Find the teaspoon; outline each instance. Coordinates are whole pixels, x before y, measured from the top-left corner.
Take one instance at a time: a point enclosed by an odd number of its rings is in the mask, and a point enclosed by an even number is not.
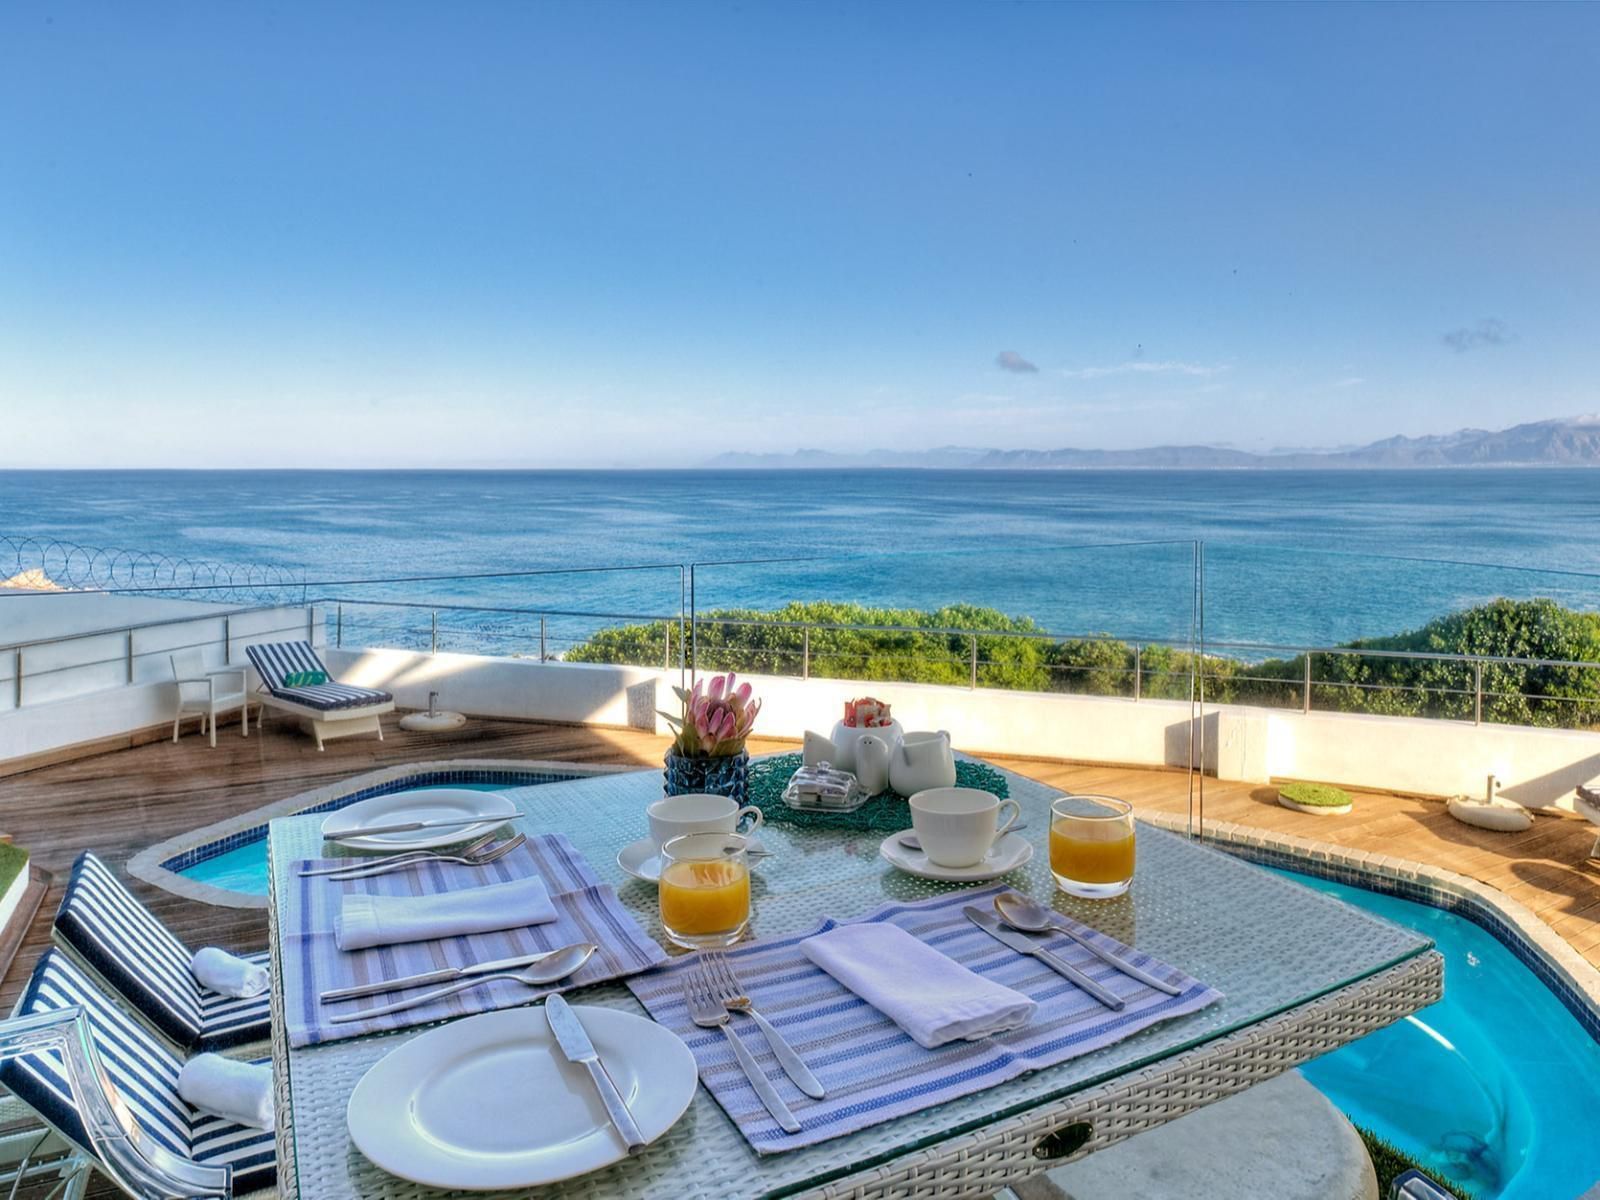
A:
[[[1039,933],[1059,932],[1065,935],[1120,972],[1168,995],[1181,995],[1182,989],[1171,984],[1107,951],[1061,921],[1054,912],[1015,892],[1008,892],[995,897],[994,906],[1001,920],[1006,924],[1021,931]]]

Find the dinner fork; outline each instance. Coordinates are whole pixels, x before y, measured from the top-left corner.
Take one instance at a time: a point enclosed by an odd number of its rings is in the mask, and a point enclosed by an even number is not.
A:
[[[754,1020],[787,1075],[808,1096],[818,1100],[825,1096],[825,1090],[799,1056],[778,1031],[755,1007],[724,954],[719,951],[706,951],[701,959],[718,1000],[730,1011],[743,1013]]]
[[[440,863],[450,863],[471,866],[486,866],[502,858],[525,843],[527,838],[520,833],[490,850],[473,855],[438,855],[401,862],[354,868],[328,877],[333,880],[342,881],[365,879],[418,866]]]
[[[799,1133],[801,1126],[768,1079],[759,1064],[731,1027],[731,1013],[716,998],[703,966],[697,965],[683,971],[683,994],[690,1018],[696,1025],[705,1028],[719,1027],[733,1050],[739,1065],[765,1107],[782,1128],[789,1133]]]
[[[299,877],[309,877],[339,874],[347,871],[369,867],[384,866],[421,859],[437,857],[440,852],[433,850],[413,850],[379,857],[354,857],[330,866],[304,869],[298,872]],[[499,833],[491,832],[458,849],[453,853],[464,856],[474,855],[482,851],[495,841]]]

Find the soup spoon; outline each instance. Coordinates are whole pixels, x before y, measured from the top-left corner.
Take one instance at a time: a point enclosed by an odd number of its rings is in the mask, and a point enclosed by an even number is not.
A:
[[[1006,892],[996,897],[994,901],[996,912],[1004,923],[1021,931],[1039,933],[1062,933],[1120,972],[1166,994],[1176,996],[1182,993],[1181,989],[1107,951],[1060,920],[1054,912],[1015,892]]]
[[[541,986],[569,976],[583,966],[599,947],[591,943],[577,943],[559,949],[537,963],[521,971],[482,975],[387,1004],[330,1018],[330,1024],[341,1024],[390,1014],[431,1002],[488,982],[499,980],[513,981],[528,986]]]

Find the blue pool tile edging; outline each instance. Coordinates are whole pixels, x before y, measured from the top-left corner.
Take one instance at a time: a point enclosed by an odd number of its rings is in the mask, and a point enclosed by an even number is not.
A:
[[[395,779],[341,795],[297,811],[294,815],[317,814],[334,811],[362,800],[424,787],[448,786],[454,784],[495,784],[510,787],[520,787],[568,781],[584,777],[580,775],[540,771],[523,771],[500,769],[457,769],[442,771],[430,771]],[[268,825],[260,824],[183,851],[161,861],[159,866],[170,872],[179,873],[250,843],[262,840],[268,835]]]

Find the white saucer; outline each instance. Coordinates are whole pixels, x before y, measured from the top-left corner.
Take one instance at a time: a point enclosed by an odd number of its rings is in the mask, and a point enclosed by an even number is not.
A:
[[[950,882],[975,882],[991,880],[1025,865],[1033,856],[1034,846],[1019,833],[1006,833],[983,861],[973,866],[956,868],[940,866],[931,862],[924,851],[909,849],[899,844],[898,839],[912,830],[902,830],[884,839],[879,848],[880,856],[897,868],[919,877]]]
[[[661,865],[658,851],[652,839],[646,837],[628,845],[619,852],[616,860],[620,868],[631,877],[653,884],[658,883]],[[749,837],[749,849],[760,853],[750,859],[752,868],[766,856],[759,834]]]

